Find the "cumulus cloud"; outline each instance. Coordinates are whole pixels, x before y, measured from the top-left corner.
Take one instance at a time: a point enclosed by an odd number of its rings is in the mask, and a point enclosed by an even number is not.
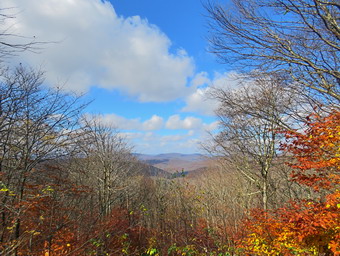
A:
[[[217,121],[210,123],[204,123],[201,118],[198,118],[190,116],[181,119],[180,115],[175,114],[169,117],[165,125],[166,128],[172,130],[178,130],[183,129],[188,131],[187,135],[191,136],[195,134],[195,131],[201,133],[208,131],[212,131],[216,129],[217,129],[218,125]]]
[[[158,130],[162,128],[163,126],[163,118],[156,115],[153,115],[151,118],[143,123],[143,126],[145,130]]]
[[[239,85],[240,81],[240,75],[234,72],[227,72],[225,73],[215,73],[212,80],[208,79],[206,73],[201,73],[200,76],[195,76],[197,80],[201,86],[198,86],[197,89],[187,96],[185,100],[186,104],[184,108],[182,108],[182,112],[195,112],[203,115],[210,116],[214,116],[214,111],[218,106],[218,101],[211,98],[210,94],[214,88],[236,89]]]
[[[198,129],[202,128],[202,121],[200,118],[192,117],[187,117],[183,119],[182,120],[178,114],[170,116],[166,123],[166,128],[175,130],[176,129],[188,129],[186,130]]]
[[[182,153],[192,153],[201,151],[199,144],[200,138],[196,137],[189,134],[165,135],[161,135],[153,132],[150,136],[144,135],[144,137],[140,137],[133,141],[137,141],[135,149],[137,153],[141,153],[154,154],[175,152]]]
[[[204,124],[203,127],[204,131],[206,131],[210,132],[215,130],[218,129],[219,125],[219,123],[220,122],[216,121],[214,122],[213,122],[209,124]]]
[[[157,131],[165,129],[172,130],[186,130],[188,131],[186,135],[191,136],[195,134],[200,133],[207,131],[211,131],[217,129],[218,124],[216,121],[211,123],[204,123],[201,118],[194,117],[188,116],[182,119],[178,114],[170,116],[165,122],[163,118],[157,115],[154,115],[142,122],[140,118],[129,119],[112,113],[112,114],[99,115],[93,116],[89,114],[87,116],[88,119],[94,118],[98,121],[105,125],[116,127],[120,130],[133,130],[138,131],[149,132],[149,135],[152,136],[152,131]]]
[[[144,121],[138,118],[134,119],[130,119],[114,114],[98,115],[92,117],[89,113],[86,118],[90,119],[93,118],[105,125],[116,127],[121,135],[135,145],[134,149],[140,153],[166,153],[173,152],[188,153],[199,152],[199,143],[206,135],[206,131],[212,131],[218,128],[218,122],[205,123],[202,119],[189,116],[182,118],[178,115],[170,116],[165,122],[162,117],[155,115]]]
[[[204,86],[205,84],[209,84],[210,82],[210,78],[209,80],[208,73],[206,72],[200,72],[195,75],[191,81],[191,85],[196,88],[200,86]]]
[[[217,107],[218,106],[218,102],[217,101],[210,98],[209,97],[209,92],[211,92],[211,87],[208,87],[204,88],[198,88],[191,94],[187,97],[186,98],[186,106],[181,110],[184,112],[194,112],[209,116],[213,116],[214,115],[214,111]]]
[[[107,114],[103,115],[95,116],[88,115],[88,118],[94,118],[96,119],[104,125],[113,126],[121,130],[128,130],[147,131],[158,130],[162,128],[163,126],[163,118],[159,116],[155,115],[154,115],[149,119],[143,122],[139,119],[141,118],[130,119],[114,114]]]
[[[126,17],[118,16],[110,2],[106,0],[29,0],[2,0],[0,8],[13,7],[17,10],[17,19],[10,20],[11,24],[7,24],[12,33],[35,38],[40,41],[58,42],[45,45],[40,54],[25,52],[20,58],[20,62],[25,62],[34,66],[41,66],[48,71],[46,75],[48,83],[53,84],[57,81],[66,81],[65,89],[80,92],[85,92],[93,85],[108,89],[118,89],[129,95],[136,97],[143,102],[151,101],[156,102],[169,101],[188,95],[192,90],[187,86],[188,80],[194,75],[194,65],[193,60],[182,48],[170,53],[171,40],[155,26],[138,16]]]

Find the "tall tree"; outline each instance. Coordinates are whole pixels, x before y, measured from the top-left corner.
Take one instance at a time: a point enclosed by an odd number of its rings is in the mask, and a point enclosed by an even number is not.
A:
[[[273,161],[276,157],[277,150],[279,143],[279,135],[277,131],[285,122],[286,115],[294,102],[294,95],[284,87],[281,80],[273,76],[263,76],[245,82],[236,90],[215,89],[211,96],[218,100],[220,104],[216,112],[220,125],[220,131],[217,135],[213,136],[213,144],[210,150],[218,155],[223,156],[225,161],[240,173],[259,190],[249,194],[255,194],[260,193],[262,196],[262,205],[264,209],[268,209],[268,204],[271,174],[270,173]]]
[[[340,34],[340,5],[338,0],[232,0],[232,5],[224,5],[208,1],[206,7],[210,15],[211,35],[210,39],[212,52],[216,53],[220,60],[224,63],[228,63],[247,71],[252,68],[268,72],[280,72],[284,74],[289,74],[290,80],[295,86],[299,85],[311,92],[315,92],[339,104],[340,98],[340,74],[339,70]]]
[[[21,216],[25,209],[24,203],[29,195],[25,191],[33,184],[34,176],[38,174],[38,165],[49,160],[59,159],[70,155],[77,149],[76,138],[80,135],[78,122],[83,105],[79,104],[79,99],[54,90],[43,88],[43,73],[20,66],[12,72],[8,71],[1,77],[0,86],[1,97],[0,104],[0,186],[4,193],[0,194],[2,203],[0,209],[2,221],[0,242],[3,242],[7,227],[14,223],[14,232],[13,239],[18,240],[21,236]]]
[[[124,200],[124,193],[127,189],[129,184],[132,185],[132,176],[138,173],[139,165],[137,161],[131,153],[131,148],[124,137],[114,128],[103,124],[95,117],[90,120],[84,118],[82,122],[86,123],[85,131],[86,135],[81,140],[83,156],[80,161],[83,163],[85,169],[88,170],[87,176],[89,176],[89,180],[88,180],[98,193],[98,206],[100,211],[100,215],[104,217],[110,213],[114,207],[121,206],[125,207]]]
[[[325,117],[315,116],[312,120],[307,122],[305,131],[287,131],[287,142],[283,147],[295,157],[295,161],[290,164],[296,170],[292,173],[293,181],[306,185],[315,191],[317,196],[313,199],[307,198],[286,204],[281,208],[274,211],[264,212],[256,212],[246,226],[249,235],[240,244],[246,253],[260,255],[340,255],[340,234],[339,230],[340,220],[340,193],[339,189],[340,179],[340,165],[339,156],[340,128],[339,124],[340,114],[337,110]]]

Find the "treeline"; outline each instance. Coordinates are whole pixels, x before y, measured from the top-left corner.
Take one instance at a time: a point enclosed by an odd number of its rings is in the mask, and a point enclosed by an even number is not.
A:
[[[84,115],[85,104],[82,99],[55,89],[44,88],[44,73],[19,65],[16,69],[2,67],[0,77],[0,254],[5,256],[132,255],[340,255],[340,182],[339,41],[339,5],[337,1],[301,0],[297,1],[283,0],[235,0],[229,8],[210,2],[206,6],[211,17],[212,49],[223,61],[232,61],[243,66],[243,73],[237,77],[238,89],[213,88],[209,95],[220,103],[215,112],[220,124],[219,131],[211,136],[209,141],[203,143],[203,148],[212,155],[212,165],[208,170],[192,176],[179,176],[175,178],[153,177],[147,172],[144,164],[136,160],[128,143],[114,128],[101,124],[98,118]],[[7,33],[2,33],[0,39],[0,63],[16,51],[33,49],[41,44],[34,41],[22,44],[5,43]],[[2,19],[11,18],[1,14]]]
[[[301,255],[336,254],[339,250],[339,154],[340,120],[339,111],[329,109],[328,113],[307,115],[304,122],[293,121],[294,125],[302,125],[299,129],[282,128],[281,121],[296,117],[293,106],[286,103],[288,98],[292,104],[302,102],[300,97],[295,101],[290,89],[281,87],[280,81],[273,77],[251,78],[251,88],[248,81],[231,94],[218,88],[214,92],[216,97],[220,95],[221,106],[217,112],[223,129],[204,147],[215,155],[210,169],[192,177],[181,176],[174,178],[151,177],[147,172],[144,164],[135,159],[128,144],[115,129],[102,125],[96,117],[86,118],[82,113],[84,106],[79,98],[43,86],[43,73],[20,66],[14,70],[3,71],[1,78],[0,169],[1,181],[0,185],[1,213],[0,245],[1,255],[227,255]]]

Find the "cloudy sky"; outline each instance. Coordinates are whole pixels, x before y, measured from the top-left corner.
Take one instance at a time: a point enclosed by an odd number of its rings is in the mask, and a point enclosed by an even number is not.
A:
[[[233,86],[235,73],[217,63],[215,57],[207,51],[208,44],[206,39],[208,35],[206,13],[200,0],[30,0],[1,0],[0,8],[11,8],[16,17],[7,24],[11,32],[26,37],[49,42],[39,53],[25,52],[10,61],[14,64],[22,63],[46,70],[46,83],[50,86],[62,86],[64,90],[79,93],[86,93],[85,99],[94,101],[85,111],[89,114],[100,114],[103,122],[115,125],[131,142],[138,153],[167,153],[171,152],[190,153],[201,152],[197,142],[204,140],[207,131],[213,131],[218,126],[212,110],[216,107],[216,102],[206,99],[206,95],[212,86]]]

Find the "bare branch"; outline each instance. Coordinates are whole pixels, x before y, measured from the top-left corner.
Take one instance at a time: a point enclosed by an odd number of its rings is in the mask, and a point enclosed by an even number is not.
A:
[[[269,73],[277,72],[291,75],[287,82],[296,82],[301,85],[307,90],[316,91],[329,102],[336,101],[339,105],[340,97],[340,86],[339,57],[340,47],[339,43],[340,37],[340,11],[338,1],[304,0],[233,0],[233,6],[224,6],[210,1],[205,5],[210,15],[211,49],[223,63],[227,63],[244,71],[254,68]]]

